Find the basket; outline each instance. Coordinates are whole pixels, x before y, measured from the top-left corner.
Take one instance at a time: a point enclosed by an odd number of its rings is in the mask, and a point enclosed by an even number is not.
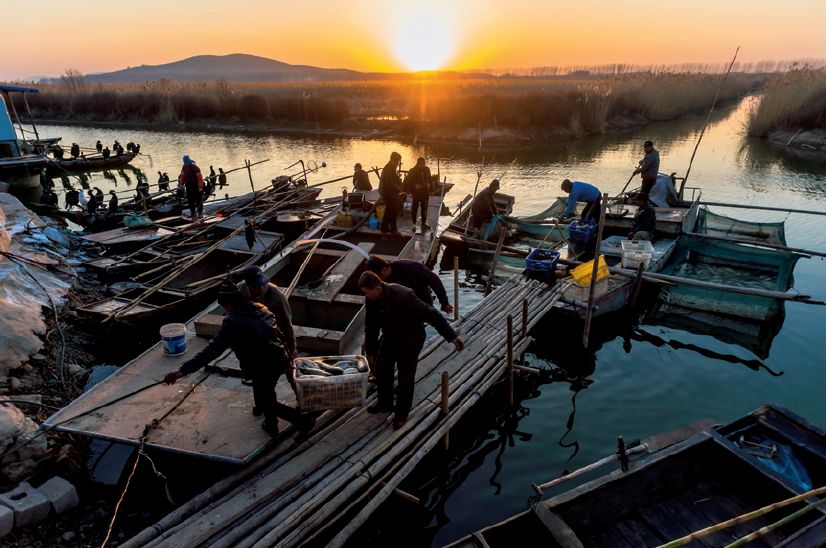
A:
[[[587,245],[595,237],[597,229],[597,224],[592,222],[586,221],[586,222],[574,220],[568,225],[568,242],[579,245]]]
[[[314,377],[300,376],[296,371],[296,396],[298,407],[302,412],[336,409],[345,409],[365,406],[368,384],[367,360],[364,356],[356,355],[347,355],[345,356],[328,356],[312,357],[307,359],[326,359],[334,357],[344,359],[348,358],[355,359],[366,371],[358,373],[326,377]]]
[[[653,245],[650,241],[636,240],[627,240],[621,242],[622,248],[622,268],[637,269],[642,263],[643,269],[647,269],[654,255],[654,249]]]
[[[526,274],[528,278],[534,279],[547,282],[553,279],[556,265],[560,255],[558,251],[539,249],[533,249],[526,259]]]
[[[584,287],[590,287],[594,262],[591,260],[573,269],[570,273],[577,285]],[[597,282],[607,278],[610,274],[603,255],[599,255],[599,260],[597,274]]]

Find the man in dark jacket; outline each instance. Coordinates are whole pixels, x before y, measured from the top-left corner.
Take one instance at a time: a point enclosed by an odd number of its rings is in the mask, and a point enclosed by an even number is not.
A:
[[[202,217],[203,211],[202,196],[203,184],[203,180],[200,169],[187,154],[183,158],[183,166],[179,178],[179,184],[184,187],[192,220]]]
[[[654,149],[652,141],[648,140],[644,142],[644,149],[645,155],[639,162],[639,166],[632,174],[641,174],[641,192],[648,195],[656,182],[659,170],[660,160],[659,152]]]
[[[634,202],[638,208],[633,218],[631,230],[628,236],[629,240],[652,240],[656,229],[656,215],[655,211],[648,202],[648,196],[643,193],[637,193],[634,198]]]
[[[373,188],[369,178],[369,174],[365,171],[360,163],[356,163],[354,167],[353,184],[353,188],[358,191],[369,191]]]
[[[404,181],[404,191],[412,196],[412,223],[415,230],[417,211],[421,206],[421,224],[423,232],[429,228],[427,221],[428,206],[432,180],[430,169],[425,164],[425,158],[419,157],[415,166],[410,169]]]
[[[401,180],[398,171],[401,159],[401,155],[397,152],[393,152],[388,163],[384,167],[381,173],[380,192],[385,208],[381,224],[381,232],[388,233],[398,234],[397,223],[398,214],[401,201],[404,197]]]
[[[478,193],[474,199],[471,208],[473,227],[479,229],[481,228],[483,224],[489,223],[492,218],[499,213],[495,201],[495,193],[500,189],[500,182],[495,178],[489,185],[489,186]]]
[[[243,271],[242,276],[244,283],[239,289],[244,297],[249,301],[264,305],[274,316],[276,323],[283,337],[284,345],[291,357],[295,358],[296,344],[292,320],[292,313],[288,300],[278,287],[270,282],[259,266],[251,266]]]
[[[315,420],[300,413],[295,409],[280,403],[276,399],[275,388],[279,377],[287,371],[289,366],[289,356],[281,341],[283,336],[279,331],[274,317],[264,306],[246,301],[240,291],[232,284],[225,284],[219,293],[218,302],[227,312],[219,332],[202,351],[187,361],[176,371],[168,374],[163,380],[168,384],[173,384],[182,377],[200,369],[219,357],[228,348],[232,349],[238,359],[244,377],[252,380],[255,407],[263,412],[265,419],[261,427],[273,436],[278,435],[278,417],[293,423],[303,434],[312,429]]]
[[[441,310],[447,313],[452,313],[454,309],[449,302],[446,290],[440,278],[431,270],[421,263],[414,260],[398,259],[391,262],[377,255],[370,255],[367,265],[369,271],[376,273],[385,283],[399,284],[412,289],[418,298],[428,305],[433,306],[433,297],[431,291],[435,292],[441,306]]]
[[[365,340],[366,354],[377,379],[378,403],[368,408],[369,413],[383,413],[395,410],[393,428],[398,429],[404,426],[412,406],[418,357],[425,341],[425,322],[431,325],[460,352],[464,349],[464,343],[438,311],[420,300],[411,289],[395,284],[386,284],[373,272],[364,272],[359,279],[359,285],[367,300],[366,309]],[[398,392],[395,409],[393,405],[393,378],[396,367],[398,371]]]

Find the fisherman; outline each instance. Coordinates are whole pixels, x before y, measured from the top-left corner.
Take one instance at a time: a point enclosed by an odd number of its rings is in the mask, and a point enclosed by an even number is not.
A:
[[[365,171],[360,163],[356,163],[354,167],[353,184],[353,188],[358,191],[369,191],[373,189],[369,179],[369,174]]]
[[[656,229],[656,214],[654,210],[648,203],[649,199],[645,193],[637,193],[634,197],[634,204],[638,206],[632,222],[632,226],[628,236],[628,240],[652,240]]]
[[[169,179],[165,174],[158,170],[159,179],[158,177],[158,187],[159,191],[165,191],[169,190]]]
[[[413,290],[417,297],[426,304],[433,306],[433,297],[431,291],[435,293],[441,306],[441,310],[447,313],[452,313],[454,309],[449,302],[446,290],[440,278],[423,264],[416,261],[404,259],[398,259],[391,262],[378,255],[371,255],[367,262],[367,269],[376,274],[386,283],[392,283],[402,285]]]
[[[277,286],[269,280],[259,266],[250,266],[241,273],[244,284],[239,284],[239,289],[247,301],[255,302],[264,306],[274,315],[276,324],[284,337],[285,348],[293,359],[296,355],[296,344],[292,320],[292,312],[287,298]]]
[[[385,208],[381,224],[381,232],[396,235],[400,235],[397,228],[397,219],[400,205],[405,196],[402,190],[402,183],[398,171],[401,160],[401,155],[395,151],[391,153],[389,161],[382,170],[380,180],[380,192]]]
[[[566,207],[562,214],[563,219],[572,217],[575,212],[576,204],[583,201],[586,205],[582,212],[581,217],[583,221],[589,219],[597,223],[599,222],[601,207],[601,194],[598,188],[590,184],[578,181],[572,182],[568,179],[564,179],[561,185],[561,189],[565,192],[569,194]]]
[[[487,227],[495,215],[500,214],[495,202],[495,195],[500,187],[500,183],[498,179],[494,179],[488,186],[477,194],[471,205],[471,218],[473,222],[473,227],[483,233],[487,231]]]
[[[108,147],[104,147],[101,152],[103,159],[107,159],[110,157],[111,153]]]
[[[658,176],[656,181],[649,194],[649,202],[655,207],[659,207],[666,208],[678,204],[680,200],[679,195],[675,187],[674,179],[677,173],[673,173],[669,176]]]
[[[219,173],[218,178],[219,188],[221,189],[228,184],[227,182],[227,178],[226,174],[222,168],[218,168]]]
[[[100,140],[97,140],[95,147],[98,153],[101,153],[102,149],[103,149],[103,145]]]
[[[63,159],[65,154],[64,150],[61,146],[56,144],[52,148],[53,155],[55,159]]]
[[[460,352],[464,349],[464,342],[450,326],[445,318],[434,308],[421,301],[412,290],[401,285],[384,283],[379,276],[372,272],[364,272],[359,279],[359,286],[366,297],[365,344],[366,354],[377,381],[378,403],[369,407],[367,411],[374,414],[395,411],[393,426],[395,430],[404,426],[412,407],[418,358],[425,340],[425,322],[431,325]],[[393,387],[394,369],[398,370],[398,392],[395,409],[393,403]]]
[[[203,179],[201,171],[192,159],[187,154],[183,158],[183,166],[179,178],[179,184],[184,187],[192,221],[203,216],[202,194],[203,190]]]
[[[632,175],[641,174],[641,192],[648,195],[656,182],[659,169],[660,161],[659,152],[654,149],[652,140],[645,140],[644,147],[645,156],[639,162],[639,167],[634,171]]]
[[[283,337],[279,330],[274,317],[263,305],[246,301],[240,291],[232,284],[222,284],[217,301],[227,312],[218,333],[203,350],[187,361],[177,371],[167,374],[163,381],[172,385],[184,376],[200,369],[220,356],[228,348],[232,349],[238,360],[243,376],[252,381],[255,407],[263,413],[265,419],[261,427],[272,436],[278,435],[278,418],[283,418],[295,425],[303,436],[313,428],[315,420],[277,401],[275,387],[280,376],[288,371],[290,359],[287,351],[282,343]]]
[[[76,143],[72,143],[70,150],[70,155],[75,159],[79,157],[80,155],[80,148],[78,144]]]
[[[427,222],[428,207],[432,181],[430,169],[425,164],[425,158],[419,157],[414,167],[409,170],[404,181],[404,191],[412,196],[412,224],[415,230],[417,211],[421,206],[421,226],[422,232],[430,228]]]
[[[114,190],[110,190],[109,193],[111,197],[108,203],[108,210],[109,214],[114,214],[118,212],[119,201],[117,196]]]

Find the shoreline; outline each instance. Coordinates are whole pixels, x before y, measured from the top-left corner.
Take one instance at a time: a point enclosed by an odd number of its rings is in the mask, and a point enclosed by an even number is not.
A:
[[[774,130],[766,137],[767,141],[774,145],[785,149],[800,152],[817,152],[826,150],[826,130],[820,129],[808,129],[799,128],[792,130]]]

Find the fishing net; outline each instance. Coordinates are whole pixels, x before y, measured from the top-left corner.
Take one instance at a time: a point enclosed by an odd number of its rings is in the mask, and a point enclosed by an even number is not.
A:
[[[778,443],[766,436],[758,434],[744,436],[740,447],[752,448],[753,454],[760,463],[772,470],[786,481],[792,484],[802,493],[809,491],[813,488],[812,480],[804,464],[798,459],[790,445]],[[773,451],[768,449],[773,447]]]
[[[666,274],[725,285],[785,292],[793,286],[793,271],[799,256],[793,253],[762,249],[725,242],[716,242],[685,236],[679,240],[669,265],[662,272]],[[683,286],[679,285],[665,290],[661,293],[661,298],[665,303],[690,309],[760,320],[768,319],[782,311],[782,301],[754,295],[746,295],[723,290]]]
[[[786,245],[784,222],[754,222],[741,220],[714,213],[706,208],[701,208],[699,212],[696,232],[719,237],[730,237],[758,242]]]

